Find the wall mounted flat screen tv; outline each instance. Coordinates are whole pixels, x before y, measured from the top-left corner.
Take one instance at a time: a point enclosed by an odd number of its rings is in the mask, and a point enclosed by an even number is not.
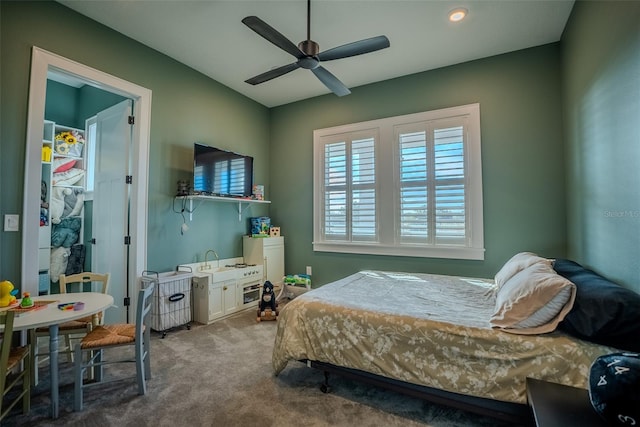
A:
[[[194,192],[207,195],[230,197],[248,197],[252,196],[253,174],[253,158],[251,157],[197,143],[194,143],[194,173],[193,188]]]

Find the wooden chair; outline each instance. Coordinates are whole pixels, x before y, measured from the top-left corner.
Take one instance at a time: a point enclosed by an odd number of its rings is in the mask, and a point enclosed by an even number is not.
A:
[[[88,272],[85,272],[67,276],[63,274],[59,276],[60,293],[89,291],[107,293],[108,288],[109,274],[103,274]],[[69,361],[73,362],[73,354],[72,339],[79,339],[103,322],[103,313],[98,313],[97,322],[93,316],[89,316],[76,320],[64,323],[59,325],[59,335],[65,337],[65,349],[60,353],[67,353]],[[39,358],[48,357],[48,352],[39,352],[38,343],[38,338],[49,336],[49,327],[44,327],[35,329],[29,331],[29,339],[32,349],[32,386],[38,385],[38,376]],[[93,289],[93,283],[98,284],[97,289]],[[92,286],[86,286],[88,282]],[[71,289],[76,285],[77,289]]]
[[[11,311],[6,311],[0,315],[0,324],[4,324],[4,330],[0,353],[0,390],[2,393],[0,399],[0,421],[5,418],[14,406],[22,399],[22,412],[26,415],[30,409],[30,403],[31,383],[30,378],[31,366],[30,359],[31,355],[29,345],[12,348],[12,340],[15,312]],[[12,389],[22,382],[22,389],[15,397],[13,392],[6,406],[4,403],[5,398]]]
[[[103,366],[116,363],[135,362],[136,376],[138,387],[138,395],[146,395],[146,379],[151,378],[150,363],[150,326],[146,323],[151,309],[154,286],[150,285],[139,291],[135,324],[110,324],[96,327],[84,337],[74,350],[75,355],[74,370],[74,411],[81,411],[83,407],[83,389],[94,386],[98,386],[107,382],[103,380]],[[134,346],[134,359],[130,358],[107,360],[103,359],[104,350],[123,346]],[[95,382],[84,382],[84,373],[88,370],[95,370]],[[83,352],[89,352],[88,362],[83,359]],[[108,382],[122,379],[116,378]]]

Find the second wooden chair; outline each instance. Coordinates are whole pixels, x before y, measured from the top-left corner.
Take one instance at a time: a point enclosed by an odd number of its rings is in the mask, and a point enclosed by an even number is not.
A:
[[[104,274],[88,272],[81,273],[67,276],[63,274],[59,276],[60,289],[60,293],[79,292],[100,292],[106,294],[108,290],[109,274]],[[97,321],[91,316],[68,322],[63,323],[59,325],[59,335],[65,337],[65,342],[66,346],[62,353],[67,353],[69,361],[73,362],[73,354],[72,339],[78,340],[91,331],[93,327],[103,323],[103,313],[99,313],[97,317]],[[38,385],[38,375],[39,359],[49,356],[48,347],[47,345],[47,351],[40,351],[38,345],[38,338],[43,337],[49,337],[49,328],[46,327],[29,330],[29,338],[32,353],[31,357],[32,367],[32,385]]]

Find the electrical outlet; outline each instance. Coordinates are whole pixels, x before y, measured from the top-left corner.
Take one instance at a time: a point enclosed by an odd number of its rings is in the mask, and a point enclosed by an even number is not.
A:
[[[5,214],[4,219],[4,231],[15,231],[15,232],[19,231],[19,215],[15,214]]]
[[[310,266],[306,266],[306,274],[310,276],[312,275],[312,267]]]

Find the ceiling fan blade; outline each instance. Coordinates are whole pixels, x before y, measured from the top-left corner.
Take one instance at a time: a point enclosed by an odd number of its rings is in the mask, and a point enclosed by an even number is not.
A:
[[[326,61],[344,58],[358,55],[372,52],[389,47],[390,43],[387,37],[383,35],[362,40],[350,43],[327,50],[318,54],[317,58],[322,61]]]
[[[242,22],[258,34],[273,44],[299,59],[306,55],[292,42],[276,30],[256,16],[249,16],[242,19]]]
[[[288,73],[300,67],[297,62],[293,63],[276,68],[251,78],[244,82],[255,85],[265,82],[283,75]]]
[[[322,66],[318,66],[318,67],[311,70],[321,82],[335,94],[340,97],[347,95],[351,93],[349,89],[336,77]]]

